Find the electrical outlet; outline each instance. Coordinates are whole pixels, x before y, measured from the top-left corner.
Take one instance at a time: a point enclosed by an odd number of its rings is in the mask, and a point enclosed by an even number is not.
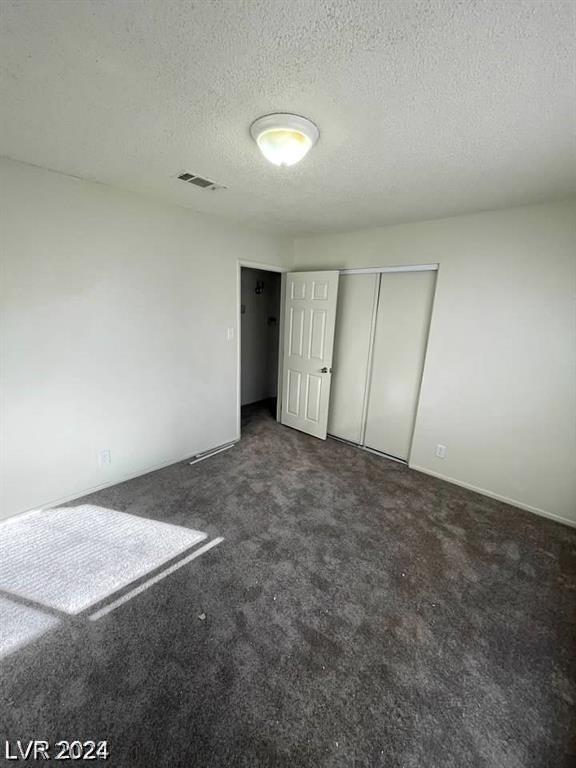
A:
[[[232,327],[228,328],[227,327],[227,332],[226,337],[228,341],[232,341],[234,338],[234,328]]]
[[[111,464],[111,453],[109,449],[103,449],[98,452],[98,465],[101,467]]]
[[[437,457],[442,459],[446,458],[447,452],[447,448],[446,446],[441,444],[437,444],[435,453]]]

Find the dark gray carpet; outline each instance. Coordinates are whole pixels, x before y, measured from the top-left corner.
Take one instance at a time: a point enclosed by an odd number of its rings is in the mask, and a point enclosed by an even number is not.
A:
[[[252,407],[246,415],[242,442],[233,449],[192,467],[184,462],[92,495],[81,501],[223,535],[227,541],[98,621],[66,621],[2,663],[0,738],[108,739],[111,755],[107,764],[123,768],[138,767],[381,766],[388,768],[558,768],[575,765],[574,703],[576,699],[575,626],[576,531],[426,476],[335,441],[321,442],[276,424],[262,407]]]

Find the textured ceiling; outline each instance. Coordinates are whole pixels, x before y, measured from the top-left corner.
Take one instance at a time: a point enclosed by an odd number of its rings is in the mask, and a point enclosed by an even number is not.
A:
[[[575,61],[576,3],[559,0],[247,0],[207,1],[181,0],[1,0],[0,75],[2,114],[0,154],[280,232],[301,233],[339,230],[441,216],[561,197],[576,192],[576,68]],[[249,136],[249,125],[257,116],[274,111],[292,111],[309,117],[321,127],[320,142],[300,165],[283,170],[266,163]],[[202,191],[173,178],[180,170],[190,170],[229,187],[225,192]]]

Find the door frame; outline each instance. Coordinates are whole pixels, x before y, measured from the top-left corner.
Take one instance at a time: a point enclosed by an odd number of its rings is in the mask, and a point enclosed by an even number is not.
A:
[[[237,331],[236,358],[237,380],[237,440],[241,440],[241,317],[241,268],[253,269],[281,274],[280,316],[279,321],[279,351],[278,382],[277,403],[281,403],[281,384],[282,380],[281,373],[281,363],[283,351],[283,307],[285,279],[284,275],[291,270],[287,267],[240,259],[237,262],[237,312],[236,323]],[[279,411],[277,405],[277,421]]]
[[[407,272],[430,271],[439,271],[439,263],[433,263],[429,264],[424,264],[396,266],[341,269],[339,269],[341,275],[361,274],[374,274],[396,272]]]

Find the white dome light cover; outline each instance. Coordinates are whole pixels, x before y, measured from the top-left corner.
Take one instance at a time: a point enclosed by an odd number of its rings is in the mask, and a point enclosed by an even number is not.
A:
[[[250,127],[250,133],[264,156],[272,163],[279,166],[291,166],[300,161],[317,142],[320,134],[317,126],[305,117],[287,113],[276,113],[261,117],[254,121]]]

